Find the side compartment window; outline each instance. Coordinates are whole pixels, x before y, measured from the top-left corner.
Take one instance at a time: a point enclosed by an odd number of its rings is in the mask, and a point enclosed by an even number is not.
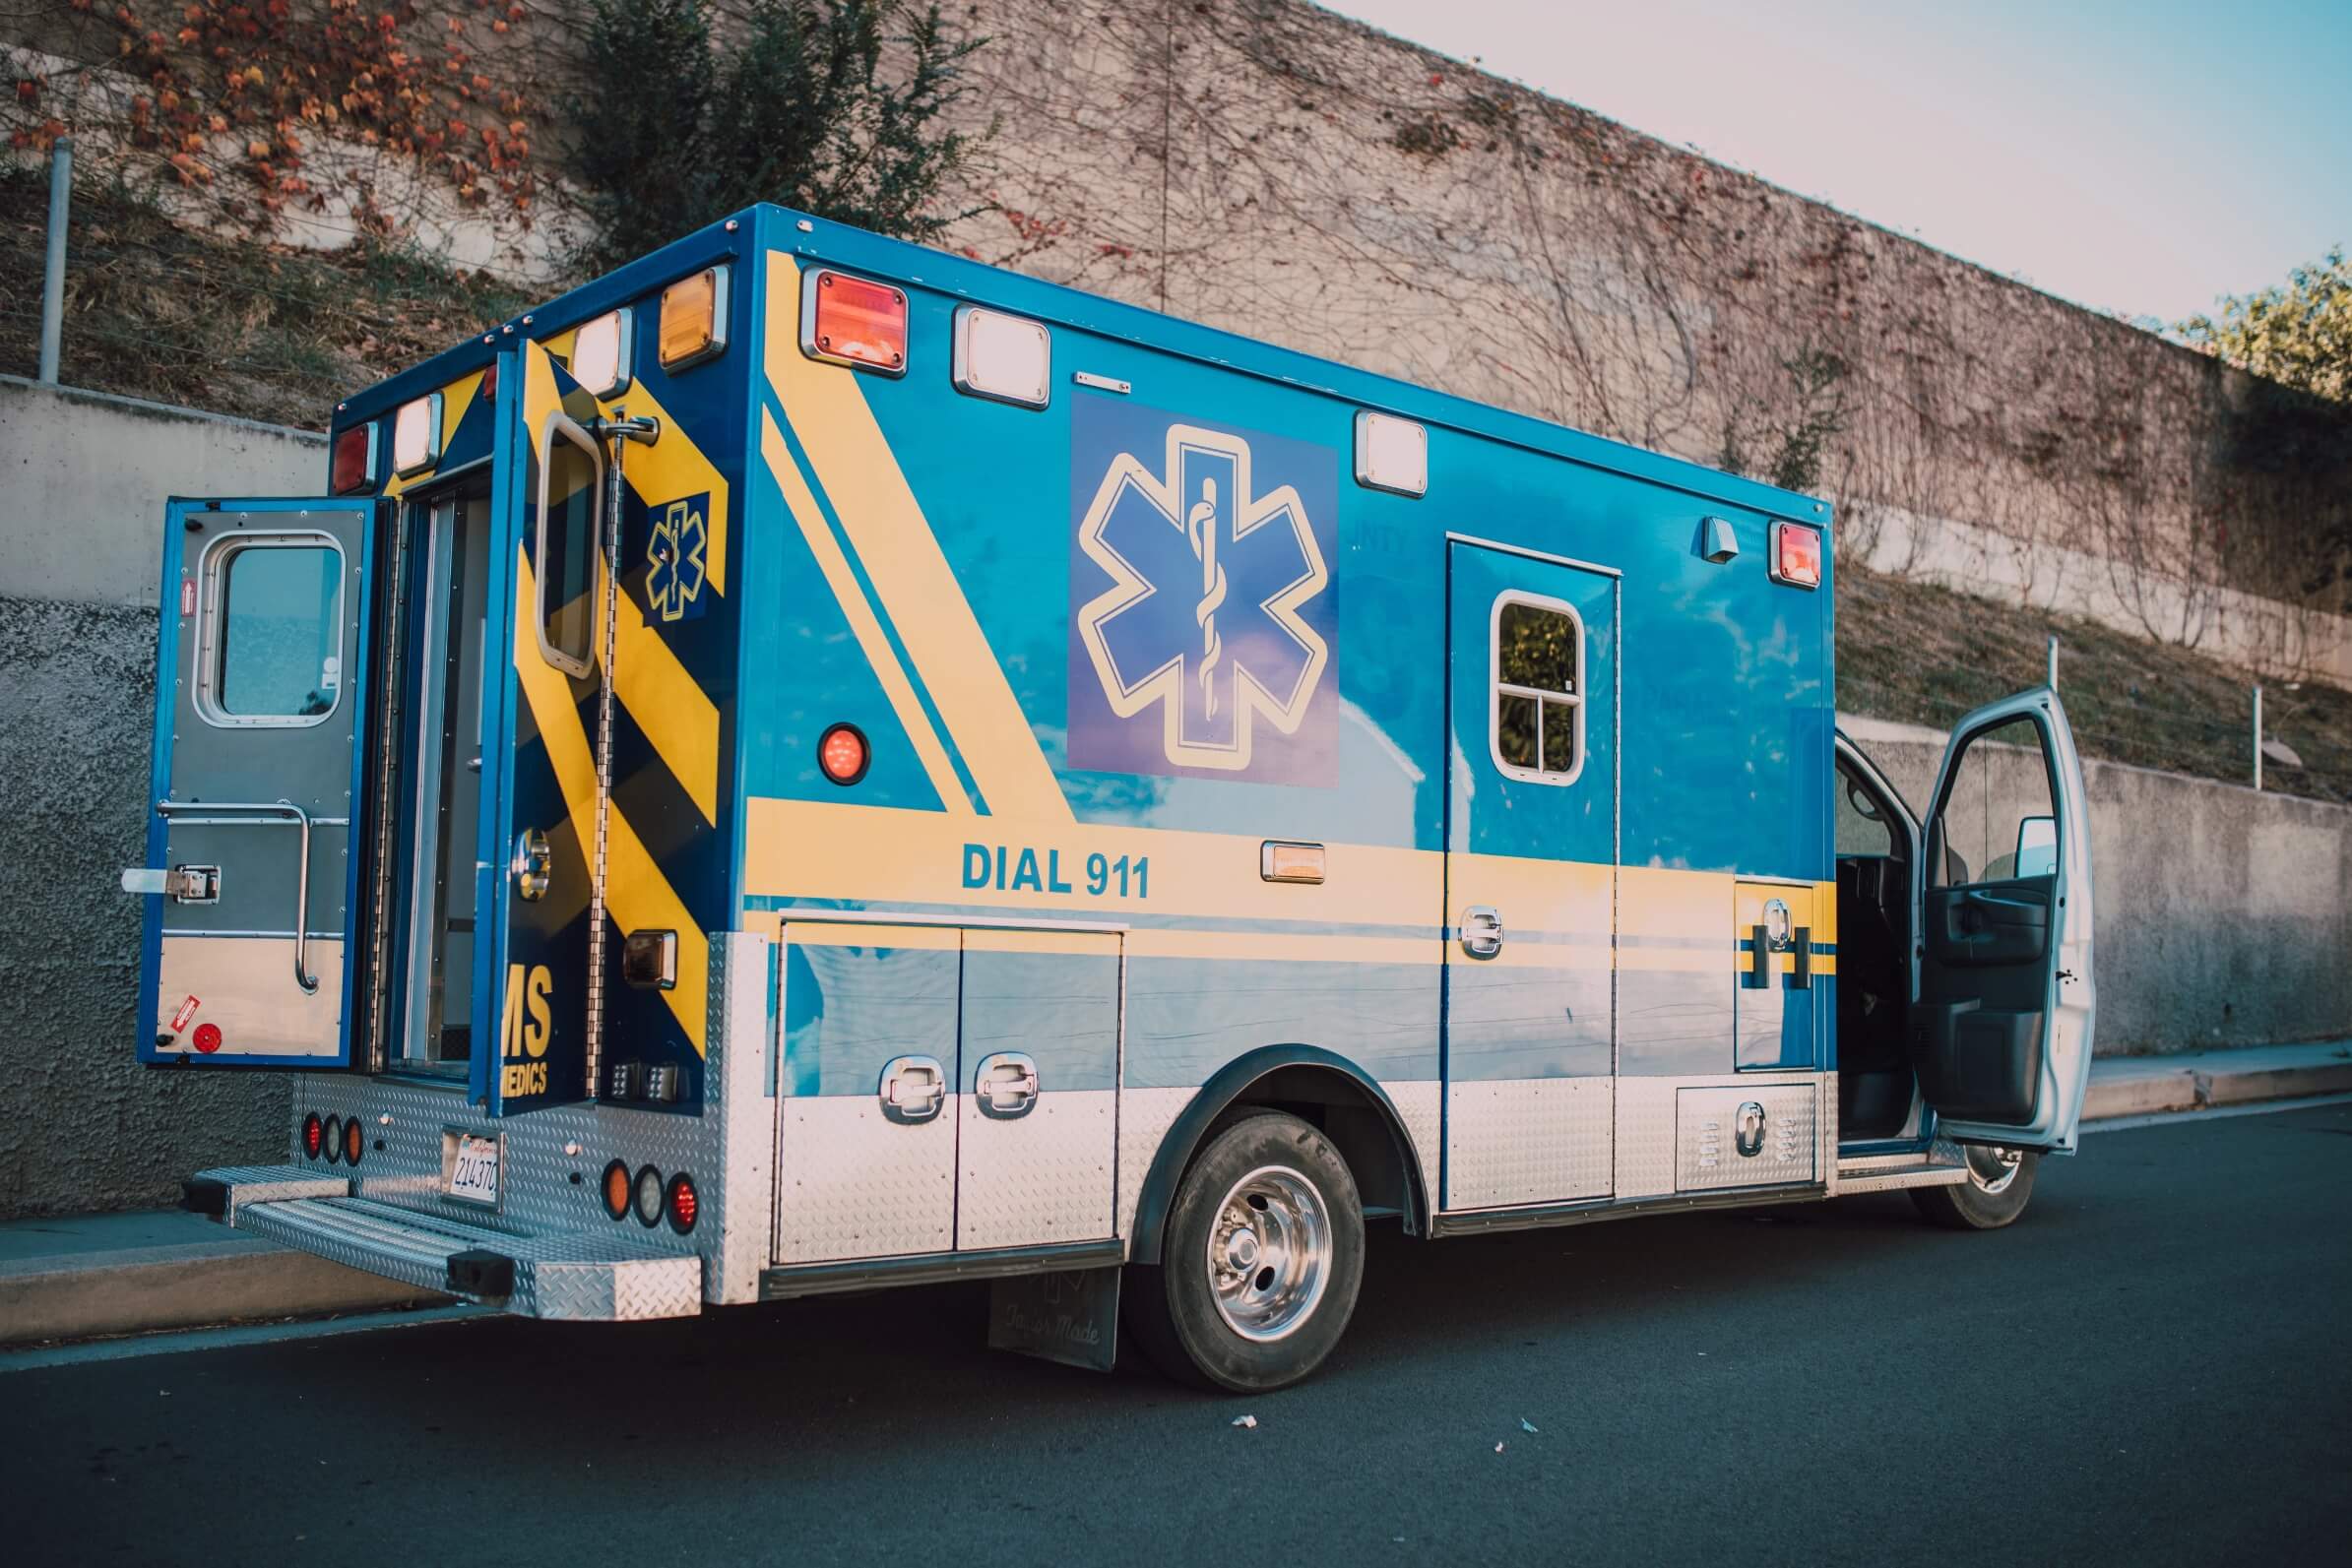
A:
[[[199,709],[210,723],[301,726],[321,722],[338,705],[342,685],[343,555],[339,545],[320,533],[232,535],[222,538],[210,571],[209,652],[201,657]]]
[[[1949,790],[1934,827],[1930,869],[1931,886],[1958,886],[2050,875],[2058,864],[2056,824],[2051,778],[2040,731],[2032,719],[2017,717],[1976,733],[1968,739],[1951,774]]]
[[[1584,713],[1581,681],[1584,663],[1584,630],[1579,615],[1565,602],[1510,592],[1495,599],[1493,622],[1493,716],[1491,739],[1495,763],[1506,776],[1559,785],[1571,782],[1580,770],[1584,753]]]
[[[601,508],[601,460],[587,435],[567,420],[557,419],[549,429],[539,496],[538,580],[540,650],[547,661],[579,677],[589,673],[593,645],[595,570]]]

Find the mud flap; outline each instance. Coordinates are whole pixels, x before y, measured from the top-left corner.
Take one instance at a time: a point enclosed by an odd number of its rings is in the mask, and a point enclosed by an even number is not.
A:
[[[999,1277],[991,1283],[988,1347],[1097,1371],[1111,1372],[1115,1360],[1120,1268],[1099,1268]]]

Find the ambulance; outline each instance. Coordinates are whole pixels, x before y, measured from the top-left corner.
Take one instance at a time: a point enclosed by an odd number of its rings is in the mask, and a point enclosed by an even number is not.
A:
[[[767,205],[680,240],[336,406],[320,495],[168,502],[147,857],[122,880],[144,902],[140,1058],[160,1073],[287,1073],[287,1145],[274,1162],[199,1172],[185,1201],[240,1230],[522,1316],[621,1321],[828,1292],[986,1278],[990,1344],[1107,1368],[1121,1335],[1175,1377],[1264,1391],[1308,1375],[1339,1342],[1361,1290],[1367,1224],[1431,1238],[1907,1188],[1932,1219],[1986,1229],[2018,1217],[2043,1155],[2072,1153],[2093,1045],[2092,879],[2080,763],[2056,692],[2028,690],[1961,721],[1922,817],[1835,725],[1830,509],[1818,500]]]

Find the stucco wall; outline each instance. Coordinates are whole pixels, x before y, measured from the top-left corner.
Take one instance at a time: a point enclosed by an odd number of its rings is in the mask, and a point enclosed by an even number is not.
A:
[[[2118,764],[2085,763],[2097,903],[2094,935],[2098,991],[2097,1054],[2133,1054],[2332,1037],[2352,1030],[2352,809]],[[1926,810],[1946,738],[1933,729],[1841,716],[1841,727],[1893,781],[1915,812]]]
[[[117,887],[119,869],[144,862],[161,511],[165,493],[303,494],[321,483],[324,438],[120,399],[60,391],[0,379],[0,861],[10,891],[0,906],[0,1217],[166,1203],[182,1175],[208,1164],[271,1158],[284,1147],[286,1085],[276,1075],[147,1071],[135,1062],[139,904]]]

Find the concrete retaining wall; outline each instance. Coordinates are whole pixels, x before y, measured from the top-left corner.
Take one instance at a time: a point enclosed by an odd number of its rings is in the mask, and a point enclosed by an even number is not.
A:
[[[181,1175],[207,1164],[274,1158],[284,1147],[287,1090],[278,1075],[152,1072],[135,1064],[139,904],[115,885],[120,868],[142,862],[148,798],[161,508],[166,493],[299,494],[320,487],[326,462],[323,436],[0,377],[0,501],[8,521],[0,558],[0,858],[12,895],[0,901],[0,1035],[9,1071],[0,1091],[0,1218],[169,1202]]]
[[[2331,1037],[2352,1028],[2352,809],[2118,764],[2086,762],[2096,889],[2097,1052],[2103,1056]],[[1846,732],[1894,782],[1916,812],[1926,809],[1946,737],[1931,728],[1840,716]]]

